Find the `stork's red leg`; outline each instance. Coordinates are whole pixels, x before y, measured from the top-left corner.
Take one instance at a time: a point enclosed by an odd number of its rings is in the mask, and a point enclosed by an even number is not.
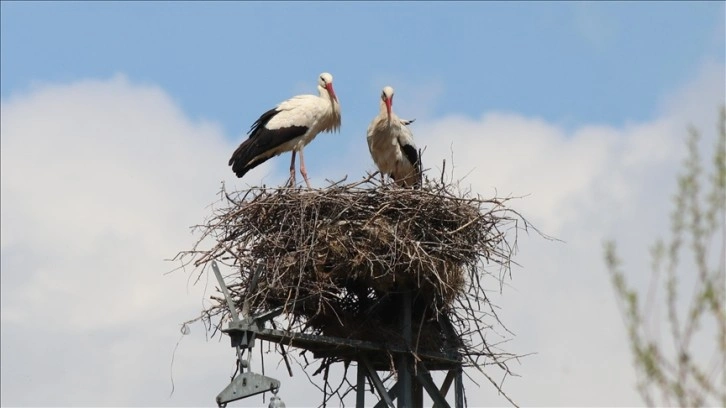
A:
[[[305,181],[308,188],[312,188],[309,182],[307,175],[307,173],[304,162],[303,150],[301,148],[300,153],[300,172],[302,175]]]
[[[291,158],[290,169],[290,177],[289,182],[290,186],[294,188],[296,183],[295,180],[296,179],[295,172],[295,166],[294,168],[296,152],[294,149],[292,152]],[[302,160],[302,156],[301,154],[301,158]]]

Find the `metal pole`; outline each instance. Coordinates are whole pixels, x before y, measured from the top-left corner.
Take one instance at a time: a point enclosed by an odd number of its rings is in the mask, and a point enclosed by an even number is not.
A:
[[[401,387],[399,396],[397,400],[397,404],[398,408],[413,408],[413,391],[411,374],[409,370],[411,357],[407,351],[405,351],[399,355],[397,368],[399,383]],[[401,311],[400,320],[402,333],[405,343],[404,347],[407,349],[411,346],[412,335],[411,322],[412,306],[411,291],[405,291],[401,297]]]
[[[237,314],[236,308],[221,274],[217,265],[216,261],[213,260],[211,264],[214,272],[227,303],[230,313],[233,322],[238,323],[239,321]]]
[[[416,408],[423,408],[423,396],[424,398],[423,391],[424,389],[421,384],[420,381],[415,381],[413,384],[413,406]]]
[[[365,408],[365,385],[366,379],[365,370],[361,361],[357,361],[357,379],[356,402],[356,408]]]
[[[463,374],[463,370],[461,366],[456,369],[455,386],[455,408],[464,408],[464,397]]]

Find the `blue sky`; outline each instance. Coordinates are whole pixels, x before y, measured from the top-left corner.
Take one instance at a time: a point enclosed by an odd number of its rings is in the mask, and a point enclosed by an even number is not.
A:
[[[1,406],[207,406],[229,379],[232,355],[226,341],[208,340],[199,325],[180,343],[172,368],[170,362],[182,322],[197,316],[211,288],[182,273],[165,275],[173,266],[166,260],[197,240],[188,228],[207,218],[222,181],[230,188],[284,183],[290,156],[276,157],[237,180],[226,162],[259,114],[294,94],[314,92],[318,74],[330,71],[341,103],[343,122],[339,135],[319,135],[305,150],[306,165],[314,188],[347,175],[351,181],[374,169],[365,142],[365,129],[378,110],[378,95],[385,84],[396,88],[394,109],[400,117],[418,119],[411,126],[417,144],[424,149],[423,164],[437,175],[441,161],[454,156],[453,176],[477,194],[522,197],[510,203],[544,232],[562,241],[546,241],[535,235],[520,234],[515,268],[502,293],[491,295],[513,337],[487,334],[511,353],[529,355],[511,366],[519,377],[507,376],[503,389],[517,402],[531,406],[640,406],[629,346],[602,260],[602,240],[617,238],[630,281],[647,288],[648,248],[655,238],[668,234],[667,219],[688,124],[704,131],[703,154],[711,154],[718,107],[726,102],[725,2],[0,2],[1,189]],[[318,405],[321,396],[297,367],[293,379],[268,357],[267,372],[283,381],[281,395],[289,407]],[[466,387],[469,406],[502,406],[508,403],[474,372]],[[260,406],[261,398],[239,402],[239,406]],[[490,366],[490,376],[503,381],[501,372]],[[177,391],[170,396],[172,374]]]
[[[687,78],[705,58],[724,59],[723,26],[724,5],[720,2],[563,3],[435,2],[243,2],[177,3],[73,2],[51,3],[2,2],[2,97],[24,90],[36,82],[65,82],[89,77],[105,78],[122,71],[132,80],[159,85],[173,96],[189,115],[221,122],[229,136],[240,136],[263,109],[291,95],[296,84],[308,84],[302,91],[314,92],[314,80],[319,71],[328,70],[334,74],[339,95],[346,110],[346,129],[359,128],[376,108],[374,101],[383,80],[405,81],[411,87],[437,83],[440,94],[430,113],[437,116],[455,112],[475,116],[487,110],[515,111],[570,125],[595,122],[616,124],[649,118],[657,112],[654,102]]]

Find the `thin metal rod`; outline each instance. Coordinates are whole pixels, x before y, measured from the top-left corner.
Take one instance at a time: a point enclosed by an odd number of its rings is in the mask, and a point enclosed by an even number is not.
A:
[[[370,363],[364,356],[359,359],[363,362],[368,374],[372,381],[374,386],[385,403],[388,408],[395,408],[392,400],[385,388],[377,373]]]
[[[231,317],[234,322],[239,322],[237,315],[236,309],[232,300],[229,294],[228,289],[224,281],[217,265],[216,261],[212,260],[212,268],[218,281],[218,282],[227,302],[230,311]]]
[[[365,370],[363,366],[359,360],[357,367],[357,379],[356,402],[356,408],[365,408],[365,393],[366,377]]]

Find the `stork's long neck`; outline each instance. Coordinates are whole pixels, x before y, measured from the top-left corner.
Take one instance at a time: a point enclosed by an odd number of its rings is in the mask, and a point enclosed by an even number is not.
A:
[[[331,108],[330,113],[326,122],[326,128],[331,131],[339,131],[341,124],[341,114],[339,102],[331,97],[328,91],[324,88],[318,85],[319,97],[327,101],[331,104]]]

